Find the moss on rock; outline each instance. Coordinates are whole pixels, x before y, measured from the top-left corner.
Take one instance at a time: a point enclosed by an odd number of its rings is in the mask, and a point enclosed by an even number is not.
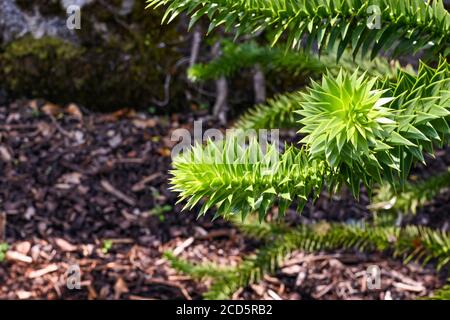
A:
[[[64,92],[64,95],[69,96],[74,94],[77,90],[76,75],[74,66],[85,51],[59,39],[51,38],[44,38],[37,40],[30,37],[26,37],[16,41],[7,46],[4,52],[0,54],[0,76],[2,79],[2,85],[15,96],[40,96],[61,101],[60,95]]]
[[[39,3],[39,12],[43,15],[54,15],[61,14],[63,11],[60,5],[60,0],[40,0]],[[22,9],[27,10],[25,11],[31,12],[33,11],[36,5],[36,3],[32,1],[26,0],[16,0],[17,5]]]
[[[77,102],[95,110],[108,111],[124,107],[141,108],[148,108],[154,99],[161,99],[164,95],[164,84],[165,76],[180,57],[177,47],[167,44],[179,42],[180,35],[174,26],[160,28],[161,16],[154,12],[144,10],[145,2],[136,0],[134,10],[126,16],[118,17],[109,9],[96,2],[83,8],[82,29],[76,32],[79,40],[76,44],[50,37],[35,39],[30,36],[16,40],[0,50],[0,84],[13,98],[22,97],[36,97],[48,99],[57,103]],[[171,87],[171,97],[180,96],[181,88]],[[106,33],[100,26],[106,26]]]

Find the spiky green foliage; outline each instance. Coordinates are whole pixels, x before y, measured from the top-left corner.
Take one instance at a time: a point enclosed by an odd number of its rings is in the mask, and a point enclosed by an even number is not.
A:
[[[416,52],[428,45],[438,52],[443,52],[445,56],[450,53],[450,15],[444,7],[442,0],[427,1],[419,0],[332,0],[218,0],[148,0],[148,7],[168,6],[163,21],[169,22],[183,12],[191,16],[190,27],[203,17],[207,17],[210,21],[209,32],[219,26],[224,26],[226,30],[235,31],[238,35],[254,33],[264,29],[271,34],[273,44],[283,38],[291,48],[301,48],[304,37],[309,48],[315,41],[319,48],[329,49],[338,46],[338,59],[347,46],[351,48],[354,55],[360,52],[364,55],[371,51],[371,57],[375,57],[380,50],[390,50],[395,55],[407,52]],[[367,23],[373,12],[369,13],[372,5],[378,5],[380,19],[382,24],[380,29],[369,29]]]
[[[278,220],[274,221],[258,221],[254,218],[250,217],[244,221],[237,219],[232,220],[235,227],[248,237],[257,240],[267,243],[269,243],[279,238],[288,232],[290,227],[284,223]]]
[[[434,154],[434,146],[442,147],[448,144],[450,131],[448,123],[450,111],[450,65],[443,59],[435,69],[421,63],[417,76],[413,76],[400,70],[398,79],[394,82],[386,81],[382,88],[388,90],[386,95],[397,97],[389,106],[396,115],[395,119],[398,124],[397,132],[404,139],[410,141],[396,148],[394,155],[400,160],[400,180],[402,184],[406,181],[411,168],[416,160],[425,163],[423,153]]]
[[[182,259],[177,258],[172,252],[168,251],[164,253],[164,257],[168,260],[173,268],[182,273],[190,275],[197,279],[210,278],[216,278],[221,277],[223,273],[231,272],[233,269],[229,267],[224,267],[211,263],[207,263],[199,265],[194,265]]]
[[[279,71],[286,71],[293,75],[300,76],[304,76],[325,71],[326,65],[312,54],[301,52],[296,53],[275,48],[260,46],[253,42],[245,43],[238,45],[228,41],[222,41],[222,52],[221,56],[206,64],[196,64],[188,70],[188,76],[192,81],[216,79],[222,76],[228,77],[234,75],[244,68],[254,67],[257,63],[266,71],[270,70]]]
[[[323,162],[308,159],[304,151],[293,147],[288,147],[281,156],[277,144],[267,143],[265,148],[259,144],[255,137],[249,137],[249,145],[245,148],[245,135],[242,131],[238,130],[223,140],[214,143],[210,141],[205,147],[197,145],[174,160],[171,183],[173,190],[180,193],[180,200],[189,199],[185,208],[192,208],[204,198],[206,198],[199,214],[203,216],[209,208],[215,205],[217,209],[216,216],[229,217],[240,214],[244,219],[249,212],[258,211],[261,221],[273,204],[278,203],[281,215],[295,198],[298,202],[300,207],[304,205],[310,196],[316,198],[322,189],[327,172],[327,168]]]
[[[235,162],[213,163],[219,147],[195,147],[192,154],[206,153],[212,163],[192,164],[192,160],[174,162],[174,190],[180,192],[183,199],[189,199],[189,207],[206,198],[200,214],[215,205],[219,208],[217,215],[228,216],[240,212],[244,218],[249,211],[258,211],[261,219],[273,203],[279,202],[283,212],[295,197],[301,200],[301,206],[311,194],[317,197],[324,179],[332,189],[346,183],[357,197],[362,182],[370,189],[374,182],[386,180],[393,185],[396,180],[404,183],[415,161],[424,161],[423,152],[433,153],[433,146],[446,144],[449,134],[448,117],[450,82],[448,63],[443,59],[438,68],[434,69],[422,64],[416,76],[400,70],[395,80],[388,78],[382,81],[340,71],[337,77],[325,76],[321,84],[315,83],[298,101],[301,107],[297,111],[304,117],[301,121],[307,151],[298,152],[301,156],[301,169],[287,169],[293,150],[282,156],[281,167],[277,166],[271,174],[267,174],[267,164],[249,161],[256,156],[245,155],[238,166]],[[354,53],[372,51],[372,59],[379,50],[396,47],[395,53],[420,48],[431,41],[439,51],[447,46],[449,38],[450,18],[441,1],[425,2],[421,0],[411,0],[400,2],[389,0],[370,1],[354,0],[331,1],[327,0],[298,1],[290,0],[277,1],[271,0],[239,1],[219,0],[149,0],[149,7],[168,6],[164,19],[170,21],[184,11],[192,16],[191,25],[205,15],[211,20],[210,30],[220,25],[243,33],[256,31],[262,28],[274,33],[274,43],[286,32],[289,46],[300,47],[301,40],[306,34],[308,45],[316,41],[319,47],[337,48],[337,61],[350,44]],[[387,23],[380,29],[369,30],[366,24],[367,10],[373,3],[381,7],[381,20]],[[275,121],[290,122],[289,112],[292,104],[285,104]],[[255,126],[260,126],[269,119],[260,116]],[[236,149],[236,143],[226,143],[222,147]],[[304,176],[315,172],[313,181]],[[261,148],[255,143],[251,143],[253,150]],[[260,160],[268,160],[257,155]],[[322,173],[322,179],[317,178]]]
[[[359,181],[362,176],[368,186],[372,184],[371,180],[381,181],[383,166],[395,166],[395,162],[387,150],[394,148],[387,143],[391,142],[395,145],[408,143],[399,137],[394,141],[396,128],[395,115],[385,106],[395,98],[391,97],[382,98],[384,91],[375,89],[376,78],[368,80],[364,76],[358,77],[357,73],[350,74],[340,73],[335,80],[330,76],[324,76],[321,83],[313,82],[311,88],[303,96],[302,107],[297,111],[302,117],[300,122],[303,126],[299,132],[307,135],[301,142],[307,145],[311,158],[326,160],[331,168],[345,174],[347,179]],[[356,191],[360,189],[358,184],[352,184]]]
[[[257,106],[251,109],[242,115],[235,125],[236,128],[253,129],[291,128],[296,126],[294,112],[295,110],[299,109],[300,92],[279,95],[263,104]],[[346,50],[338,65],[335,60],[335,54],[330,54],[322,56],[319,61],[323,64],[323,72],[326,68],[331,74],[337,76],[341,69],[351,72],[356,72],[360,75],[365,73],[372,76],[387,77],[393,80],[398,76],[398,70],[402,69],[398,61],[388,61],[383,58],[376,58],[373,60],[357,58],[355,61]],[[196,65],[191,72],[195,75],[197,79],[207,79],[212,76],[215,77],[219,75],[230,75],[231,70],[236,71],[241,67],[241,61],[238,56],[246,55],[248,51],[243,45],[237,48],[243,49],[232,59],[225,59],[225,61],[220,58],[206,65]],[[302,55],[298,56],[289,50],[286,54],[288,62],[283,64],[290,67],[286,71],[279,67],[280,71],[292,73],[296,73],[306,68]],[[282,53],[280,49],[274,48],[270,49],[264,48],[259,48],[266,54],[273,55],[273,57],[266,57],[267,61],[276,61],[270,62],[269,67],[276,63]],[[403,69],[407,73],[415,74],[410,65]],[[253,57],[249,57],[248,60],[255,59],[254,62],[264,66],[259,60]],[[317,63],[313,63],[313,71],[317,70]],[[310,74],[314,78],[315,74]],[[229,54],[227,51],[224,56]]]
[[[366,252],[372,250],[390,252],[396,257],[401,257],[406,263],[412,260],[424,263],[436,261],[438,269],[450,264],[450,234],[421,227],[409,226],[404,228],[390,227],[376,227],[363,225],[329,224],[324,222],[309,226],[303,226],[289,229],[281,227],[276,227],[277,233],[267,232],[267,226],[261,226],[256,224],[244,226],[244,230],[249,231],[261,238],[267,237],[267,245],[257,251],[256,255],[247,257],[236,269],[227,271],[223,269],[217,275],[211,277],[214,281],[209,291],[205,294],[205,298],[212,299],[229,299],[237,289],[259,281],[265,274],[274,272],[283,262],[287,255],[296,250],[303,250],[312,252],[324,250],[347,249],[355,249]],[[196,270],[203,270],[202,266],[191,265],[184,261],[178,260],[171,260],[174,266],[183,265],[178,270],[186,273],[196,278],[202,278],[209,275]]]
[[[399,185],[396,189],[389,184],[384,184],[377,189],[375,193],[376,194],[369,208],[376,211],[388,211],[404,213],[411,213],[415,214],[418,208],[422,207],[428,203],[445,189],[450,187],[450,167],[447,171],[430,177],[424,180],[413,182],[408,182],[401,190]]]
[[[371,190],[373,184],[387,181],[394,190],[403,189],[413,164],[424,161],[424,153],[433,154],[435,146],[447,145],[450,134],[448,122],[450,113],[450,79],[449,64],[445,59],[450,53],[450,14],[444,9],[442,0],[429,1],[417,0],[210,0],[148,0],[150,7],[168,5],[164,21],[170,21],[183,12],[191,16],[190,27],[204,16],[210,20],[208,32],[220,26],[239,35],[263,31],[272,43],[285,42],[290,48],[301,49],[296,57],[289,51],[283,56],[278,49],[259,48],[254,45],[230,46],[222,57],[208,65],[198,66],[190,71],[191,78],[213,78],[234,73],[240,69],[254,64],[280,71],[286,68],[303,73],[305,64],[299,58],[313,46],[330,54],[320,61],[319,72],[325,67],[330,70],[321,81],[313,82],[308,90],[280,97],[257,109],[236,124],[245,128],[271,128],[278,125],[291,126],[294,112],[300,115],[298,127],[304,135],[301,148],[288,147],[278,158],[279,146],[269,144],[264,146],[252,139],[243,143],[234,136],[220,143],[209,141],[205,146],[197,145],[174,160],[172,184],[174,190],[180,193],[180,201],[188,200],[185,208],[193,208],[197,203],[204,202],[198,215],[203,215],[213,206],[217,207],[216,215],[231,219],[244,218],[251,212],[258,212],[259,227],[246,225],[241,228],[268,243],[253,256],[247,257],[235,270],[211,265],[192,266],[172,256],[167,256],[176,268],[198,278],[210,277],[215,280],[205,297],[215,299],[228,298],[240,287],[259,280],[267,272],[273,272],[288,253],[299,249],[308,251],[346,249],[387,251],[408,261],[417,260],[426,263],[433,260],[439,269],[450,263],[450,237],[448,233],[414,226],[399,228],[390,226],[391,220],[372,226],[322,223],[314,226],[301,226],[297,228],[275,227],[262,223],[271,207],[276,204],[281,217],[292,202],[299,203],[298,212],[309,198],[316,199],[325,185],[333,192],[346,183],[357,197],[362,183]],[[414,53],[427,47],[443,56],[436,69],[421,63],[417,75],[401,70],[393,77],[387,73],[381,77],[351,69],[356,64],[345,65],[345,53],[348,48],[353,59],[360,53],[362,58],[374,59],[379,52],[385,51],[391,56]],[[381,29],[369,29],[367,25],[371,5],[379,5]],[[332,54],[335,61],[342,61],[339,68],[327,65]]]
[[[296,124],[296,117],[294,111],[300,109],[300,93],[296,92],[295,93],[281,94],[272,99],[270,99],[265,103],[252,108],[239,118],[239,120],[235,123],[234,127],[246,130],[274,129],[276,128],[281,129],[294,127]]]
[[[310,53],[286,51],[279,48],[271,48],[260,46],[253,42],[238,45],[227,41],[223,41],[223,54],[209,63],[195,65],[188,70],[188,74],[191,80],[203,80],[216,79],[222,76],[231,76],[245,68],[253,66],[257,64],[267,71],[287,72],[293,76],[304,76],[308,75],[316,79],[318,73],[327,71],[336,76],[341,69],[357,73],[361,76],[365,71],[368,75],[395,78],[401,67],[398,61],[389,61],[378,57],[373,60],[357,58],[355,61],[347,50],[337,65],[335,54],[325,55],[319,58]],[[245,113],[235,125],[236,128],[251,129],[291,128],[296,126],[295,121],[294,110],[299,109],[299,92],[279,95],[263,104],[256,106]],[[406,67],[407,72],[412,72],[411,67]]]
[[[281,94],[263,104],[255,106],[241,116],[234,126],[237,128],[248,129],[253,129],[257,130],[262,129],[287,128],[292,128],[297,126],[294,111],[300,109],[301,105],[301,91],[297,92],[285,94]],[[399,67],[395,66],[396,74],[391,74],[385,65],[381,64],[371,69],[371,63],[377,63],[378,59],[371,62],[364,63],[367,74],[372,74],[377,77],[377,72],[387,74],[391,79],[395,79],[398,74]],[[351,70],[360,74],[364,74],[361,69],[355,68],[355,64],[348,63],[350,64],[343,67],[344,70]],[[341,68],[334,68],[328,69],[330,73],[337,75]],[[404,71],[413,74],[409,68]],[[394,64],[397,65],[398,61]]]
[[[395,77],[398,71],[401,67],[399,61],[388,61],[387,59],[377,57],[372,60],[368,59],[360,58],[353,59],[350,51],[346,50],[337,65],[336,60],[336,53],[331,53],[318,57],[315,54],[304,51],[292,52],[294,51],[287,51],[277,47],[268,47],[259,45],[253,42],[238,44],[227,41],[222,41],[222,52],[219,57],[205,64],[196,64],[188,70],[188,76],[193,81],[217,79],[222,76],[228,77],[233,76],[240,72],[244,68],[248,68],[257,65],[261,66],[264,71],[284,72],[296,77],[300,76],[304,77],[309,76],[313,77],[328,70],[336,76],[341,68],[352,72],[359,70],[361,74],[364,71],[373,76],[383,76]]]
[[[434,293],[429,299],[432,300],[450,300],[450,284],[447,285],[440,289],[435,292]],[[449,281],[450,283],[450,278]]]
[[[0,263],[4,261],[6,257],[6,252],[8,251],[9,247],[10,246],[6,243],[0,243]]]
[[[401,185],[406,182],[411,167],[417,161],[424,161],[423,152],[433,153],[433,146],[447,144],[450,131],[447,121],[450,107],[450,75],[448,62],[443,61],[434,69],[422,64],[416,77],[400,70],[397,80],[380,81],[342,71],[336,78],[325,75],[321,83],[316,83],[298,100],[301,107],[298,111],[303,117],[300,121],[304,126],[301,130],[307,136],[302,140],[306,145],[306,150],[289,149],[278,158],[276,147],[270,145],[265,155],[256,140],[252,140],[249,148],[244,148],[236,138],[226,140],[221,144],[209,144],[205,147],[196,146],[182,157],[174,160],[173,189],[181,194],[181,199],[189,199],[187,207],[191,208],[203,198],[206,198],[200,214],[215,205],[219,206],[217,215],[227,216],[239,213],[244,217],[250,212],[257,211],[262,219],[273,204],[278,201],[282,214],[293,199],[300,200],[300,210],[309,196],[318,197],[325,181],[332,191],[345,183],[350,187],[354,195],[358,196],[362,182],[370,189],[375,184],[386,180],[394,186],[400,181]],[[238,151],[239,157],[231,159],[227,158],[230,150]],[[273,158],[279,159],[274,165]]]
[[[369,188],[375,183],[387,178],[392,185],[398,179],[405,182],[414,161],[424,161],[423,151],[433,154],[433,146],[447,143],[450,131],[446,118],[450,113],[449,91],[450,87],[450,71],[448,63],[443,60],[435,70],[422,63],[416,77],[400,70],[398,78],[394,81],[387,80],[384,84],[377,84],[375,79],[368,80],[363,77],[342,73],[335,79],[325,75],[320,85],[314,82],[310,90],[303,94],[302,108],[297,112],[303,117],[299,122],[305,126],[299,131],[307,135],[302,141],[307,145],[311,158],[325,159],[331,168],[337,170],[349,183],[354,194],[358,195],[360,179]]]
[[[278,230],[285,230],[285,232],[279,232],[274,240],[273,235],[278,233],[267,234],[268,246],[262,249],[265,253],[267,263],[272,264],[271,270],[273,271],[286,255],[294,250],[303,250],[311,252],[323,250],[344,249],[356,249],[364,252],[372,250],[383,251],[391,251],[394,257],[401,257],[405,262],[416,261],[425,264],[434,259],[439,270],[450,263],[450,234],[424,227],[412,226],[400,227],[367,225],[363,223],[351,224],[321,222],[311,226],[303,225],[296,228],[284,228],[277,226]],[[243,230],[253,229],[252,233],[257,233],[255,223],[241,228]]]

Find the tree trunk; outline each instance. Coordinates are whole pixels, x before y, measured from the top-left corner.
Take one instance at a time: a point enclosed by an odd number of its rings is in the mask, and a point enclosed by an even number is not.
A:
[[[193,36],[191,48],[189,63],[189,67],[191,67],[197,62],[201,43],[202,38],[201,35],[201,31],[200,27],[196,26],[194,32],[193,31]]]
[[[257,64],[254,69],[253,80],[254,87],[255,101],[256,104],[260,104],[266,101],[266,85],[265,76],[262,69],[260,65]]]
[[[216,80],[216,93],[217,95],[214,107],[213,108],[213,116],[217,118],[221,124],[226,124],[227,120],[228,106],[227,99],[228,101],[228,86],[226,78],[223,76]],[[214,44],[212,51],[213,56],[216,57],[220,56],[220,43],[219,41]]]
[[[4,211],[0,211],[0,242],[2,242],[5,240],[6,236],[6,214]]]

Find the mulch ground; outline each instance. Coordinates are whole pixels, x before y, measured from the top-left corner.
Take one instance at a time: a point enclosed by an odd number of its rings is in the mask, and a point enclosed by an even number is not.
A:
[[[180,127],[190,128],[189,116],[156,117],[124,110],[109,114],[94,114],[82,111],[75,104],[64,108],[36,100],[16,102],[0,108],[0,235],[10,246],[4,262],[0,263],[0,299],[200,299],[209,281],[197,282],[174,271],[162,256],[163,251],[172,250],[193,262],[212,261],[224,265],[237,265],[245,254],[251,254],[258,246],[257,242],[242,235],[231,224],[219,220],[212,223],[210,215],[197,221],[195,214],[180,213],[182,205],[175,205],[176,195],[170,192],[168,182],[172,148],[171,131]],[[437,273],[431,265],[424,267],[412,263],[407,265],[381,254],[363,254],[356,252],[325,252],[313,254],[294,252],[276,274],[266,276],[261,282],[239,290],[233,296],[237,299],[411,299],[428,295],[445,281],[444,274]],[[368,219],[371,213],[366,209],[367,198],[355,203],[348,194],[339,197],[323,198],[313,206],[309,205],[302,216],[294,215],[292,220],[300,223],[326,219],[338,221]],[[415,219],[422,224],[448,228],[449,193],[445,193],[425,209],[421,210]],[[365,269],[374,263],[382,268],[382,284],[380,290],[369,290],[366,286]],[[66,276],[75,266],[81,269],[81,289],[69,289],[72,278]],[[443,168],[450,163],[448,153],[444,151],[432,168]]]

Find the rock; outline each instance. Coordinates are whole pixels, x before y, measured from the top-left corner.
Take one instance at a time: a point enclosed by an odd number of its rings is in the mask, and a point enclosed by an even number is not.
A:
[[[76,35],[74,30],[67,28],[66,22],[66,18],[54,17],[50,18],[44,17],[36,10],[32,15],[24,15],[30,32],[34,38],[39,39],[45,36],[57,37],[68,41],[75,42],[77,41]]]
[[[73,102],[88,108],[103,111],[111,111],[122,108],[144,109],[165,97],[164,79],[171,72],[173,80],[170,89],[170,105],[174,107],[174,96],[184,100],[184,89],[181,84],[175,86],[176,81],[173,67],[181,56],[180,47],[168,45],[180,41],[181,36],[178,31],[176,23],[161,27],[162,11],[145,10],[145,1],[126,0],[106,2],[98,0],[44,0],[37,2],[26,0],[0,0],[0,76],[2,89],[7,93],[9,99],[26,98],[42,98],[61,105],[67,105]],[[80,6],[81,27],[78,31],[67,28],[68,9],[71,5]],[[0,91],[0,105],[4,94]],[[184,101],[178,101],[178,106],[184,105]],[[180,69],[179,76],[184,74]]]
[[[3,44],[8,43],[15,39],[24,35],[29,31],[28,24],[26,20],[25,16],[13,0],[0,0],[0,39]]]
[[[34,7],[32,11],[28,12],[22,10],[14,0],[0,0],[0,38],[3,45],[7,44],[27,34],[31,34],[38,39],[47,36],[59,37],[68,40],[75,41],[76,37],[74,31],[67,28],[66,25],[66,17],[45,17]]]

